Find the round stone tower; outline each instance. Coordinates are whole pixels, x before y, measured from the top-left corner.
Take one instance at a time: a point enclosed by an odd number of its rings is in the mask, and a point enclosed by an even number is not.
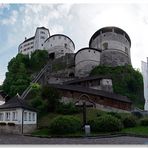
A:
[[[104,27],[95,32],[91,38],[89,42],[89,47],[92,48],[101,49],[102,53],[101,52],[100,65],[112,66],[113,67],[118,66],[122,66],[127,64],[131,65],[130,49],[131,45],[131,41],[127,33],[121,29],[116,27]]]
[[[66,53],[74,53],[75,48],[75,44],[74,43],[68,36],[61,34],[55,34],[46,39],[46,41],[44,43],[44,49],[46,49],[47,50],[49,54],[49,58],[52,59],[56,59],[60,57],[65,56]]]
[[[99,65],[100,65],[100,57],[101,51],[97,49],[87,47],[85,48],[80,49],[77,53],[76,53],[74,58],[75,62],[75,76],[78,77],[84,77],[89,76],[90,71],[95,67]]]

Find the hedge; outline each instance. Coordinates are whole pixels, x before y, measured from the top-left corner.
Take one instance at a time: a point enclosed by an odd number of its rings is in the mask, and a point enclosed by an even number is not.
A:
[[[120,120],[117,118],[110,115],[103,115],[99,117],[94,120],[92,120],[88,121],[88,124],[90,124],[91,130],[95,132],[109,132],[120,131],[123,127],[123,126]]]
[[[75,133],[81,130],[81,123],[79,119],[75,117],[71,116],[59,116],[57,117],[51,121],[50,125],[49,126],[49,130],[51,134],[66,134]]]

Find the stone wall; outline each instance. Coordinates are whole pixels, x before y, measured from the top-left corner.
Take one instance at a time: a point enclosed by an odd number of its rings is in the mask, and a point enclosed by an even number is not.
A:
[[[24,134],[28,133],[32,133],[37,127],[37,125],[35,124],[27,124],[23,125],[24,129],[23,127],[23,132]]]
[[[104,47],[102,46],[104,42],[110,42],[109,45],[110,43],[109,47],[110,49],[110,46],[116,46],[118,50],[119,49],[125,49],[125,47],[128,49],[130,49],[130,44],[129,42],[123,35],[112,32],[105,32],[107,33],[103,33],[97,36],[91,43],[90,47],[94,48],[101,49]],[[112,41],[114,44],[111,44]]]
[[[78,77],[84,77],[89,76],[89,74],[92,69],[100,64],[100,51],[95,49],[89,48],[84,48],[80,50],[76,53],[75,58],[75,75]]]
[[[131,62],[129,56],[128,56],[125,54],[121,52],[119,52],[115,50],[109,50],[111,49],[107,50],[106,50],[101,53],[101,60],[100,65],[111,66],[113,67],[118,66],[122,66],[127,64],[131,64]]]
[[[7,134],[21,134],[22,132],[22,130],[21,125],[10,126],[8,125],[0,125],[0,133]]]
[[[22,125],[21,124],[17,125],[15,125],[11,126],[6,124],[7,125],[0,125],[0,133],[3,134],[22,134]],[[30,133],[34,131],[37,127],[37,125],[35,124],[25,124],[27,125],[23,125],[23,134]]]
[[[110,108],[114,108],[122,110],[130,111],[132,106],[131,107],[131,103],[121,101],[112,99],[110,98],[108,98],[101,96],[94,95],[85,93],[86,94],[89,96],[90,100],[91,101],[102,106],[103,104],[104,108],[108,107]],[[62,99],[64,102],[68,102],[68,98],[70,98],[70,101],[74,101],[72,102],[78,101],[79,97],[84,93],[73,91],[65,90],[61,90],[59,91],[61,95],[64,98]]]

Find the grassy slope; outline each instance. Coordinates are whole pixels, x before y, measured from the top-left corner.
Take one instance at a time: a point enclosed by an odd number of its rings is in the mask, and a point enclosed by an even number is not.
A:
[[[137,127],[127,128],[124,129],[120,132],[133,134],[140,135],[144,135],[148,136],[148,127],[146,126],[135,126]]]

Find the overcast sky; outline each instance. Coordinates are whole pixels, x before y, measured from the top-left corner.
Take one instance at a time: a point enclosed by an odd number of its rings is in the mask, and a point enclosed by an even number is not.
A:
[[[141,60],[146,61],[146,58],[148,55],[148,3],[124,3],[120,4],[116,3],[79,4],[74,4],[65,3],[61,4],[0,4],[0,84],[2,83],[5,77],[5,72],[7,71],[7,67],[8,63],[12,57],[16,56],[18,49],[19,44],[24,41],[25,37],[29,38],[35,34],[36,27],[43,26],[49,28],[50,34],[60,33],[68,36],[74,41],[76,48],[75,52],[84,47],[88,47],[89,40],[93,34],[95,32],[99,29],[106,26],[115,26],[123,29],[130,36],[131,40],[131,58],[133,67],[141,69]]]

